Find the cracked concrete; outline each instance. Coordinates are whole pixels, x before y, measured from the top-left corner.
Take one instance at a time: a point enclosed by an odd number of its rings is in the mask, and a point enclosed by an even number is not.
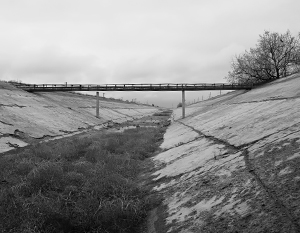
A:
[[[157,221],[165,227],[157,227],[155,232],[283,232],[300,232],[300,127],[300,75],[298,74],[271,83],[250,91],[237,91],[189,106],[186,110],[186,119],[181,119],[181,109],[174,110],[174,120],[165,135],[163,144],[161,146],[162,152],[152,159],[157,169],[152,174],[153,192],[159,192],[164,198],[162,208],[156,210],[156,216],[166,216],[162,219],[157,217]]]

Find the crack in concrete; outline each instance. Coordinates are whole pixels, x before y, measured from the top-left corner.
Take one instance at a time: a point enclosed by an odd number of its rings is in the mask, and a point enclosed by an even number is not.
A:
[[[11,126],[14,126],[12,124],[8,123],[5,122],[0,120],[0,123]]]
[[[279,130],[273,133],[271,133],[267,135],[256,140],[252,141],[248,143],[242,144],[238,146],[235,147],[238,148],[240,150],[244,148],[248,148],[248,147],[253,145],[258,142],[263,140],[273,135],[286,130],[299,124],[299,123],[299,122],[292,125],[285,128]],[[271,143],[270,141],[268,144]]]
[[[278,197],[276,193],[276,192],[266,185],[260,177],[255,171],[253,164],[251,164],[249,157],[249,153],[247,149],[245,149],[242,154],[244,158],[247,170],[254,178],[258,184],[267,194],[274,202],[274,205],[278,207],[282,212],[284,217],[288,219],[292,224],[294,228],[294,232],[299,233],[300,233],[300,227],[296,219],[289,210]]]
[[[213,169],[220,167],[242,155],[237,155],[230,159],[226,161],[223,161],[221,160],[226,158],[230,155],[227,151],[227,153],[225,153],[219,158],[213,158],[208,160],[201,166],[185,172],[178,174],[174,176],[165,176],[158,179],[152,182],[155,183],[159,182],[162,183],[167,182],[171,180],[179,178],[184,175],[198,170],[202,168],[208,166],[206,165],[212,161],[216,161],[220,160],[220,162],[218,165],[212,166],[207,170],[205,171],[200,172],[199,174],[206,172],[210,172]],[[180,156],[180,157],[173,160],[172,162],[179,160],[182,158],[189,156],[185,154],[186,155]],[[186,181],[193,177],[193,176],[186,179],[183,180]],[[199,136],[198,140],[200,138]],[[165,167],[164,165],[163,168]],[[158,168],[157,170],[159,170]],[[159,176],[158,174],[157,176]],[[154,178],[155,180],[155,177]]]
[[[16,107],[23,108],[27,106],[16,105],[18,104],[16,104],[10,105],[0,104],[0,107]]]
[[[212,166],[207,170],[202,171],[186,178],[182,179],[180,178],[182,177],[189,173],[196,172],[200,169],[206,166],[212,159],[206,162],[203,166],[199,167],[196,168],[190,171],[178,174],[174,176],[166,176],[162,177],[159,179],[155,180],[151,179],[152,181],[147,184],[152,185],[159,188],[161,186],[159,185],[167,184],[165,187],[160,189],[160,191],[170,187],[174,187],[177,183],[170,184],[172,180],[181,179],[181,182],[186,182],[193,178],[195,178],[195,175],[199,176],[204,174],[210,172],[215,169],[219,166],[223,166],[227,163],[239,157],[239,155],[236,155],[231,159],[227,161],[221,163],[216,166]]]
[[[207,135],[191,126],[188,125],[180,121],[177,122],[191,129],[195,132],[199,134],[199,135],[209,139],[219,144],[225,145],[227,148],[232,149],[236,151],[236,150],[240,150],[240,149],[224,140],[220,139],[210,135]]]
[[[10,137],[14,138],[19,139],[18,135],[14,134],[4,133],[6,134],[2,134],[1,133],[0,138],[5,138]]]
[[[230,103],[231,104],[237,104],[252,103],[258,103],[263,102],[274,101],[285,100],[296,99],[300,98],[299,96],[295,96],[293,97],[284,97],[276,98],[268,99],[253,101],[244,102]]]
[[[256,148],[259,149],[267,145],[268,144],[270,144],[277,141],[281,139],[281,140],[293,134],[300,132],[300,130],[296,130],[298,131],[295,131],[291,133],[285,135],[280,138],[278,138],[272,141],[270,141],[267,143],[259,147]],[[265,137],[261,139],[261,140],[265,139]],[[279,132],[282,130],[278,131]]]
[[[77,108],[80,108],[78,109],[83,108],[84,109],[93,108],[93,109],[97,107],[95,106],[81,106]]]
[[[274,190],[267,186],[257,173],[256,174],[254,166],[250,161],[249,156],[249,152],[247,148],[250,145],[252,145],[259,141],[260,141],[276,133],[271,134],[259,139],[246,144],[241,144],[243,145],[237,146],[233,145],[226,141],[217,138],[213,136],[210,136],[206,135],[200,131],[195,129],[191,126],[187,125],[182,122],[178,121],[180,123],[193,130],[203,136],[214,141],[214,142],[221,143],[230,148],[232,148],[238,151],[242,150],[244,148],[243,152],[241,155],[244,159],[246,168],[248,173],[249,173],[253,176],[257,183],[267,194],[273,201],[274,205],[279,208],[282,212],[284,217],[289,221],[290,221],[293,226],[294,230],[295,233],[300,233],[300,227],[297,221],[297,220],[279,198]],[[276,132],[277,133],[281,131],[283,130]]]
[[[60,130],[58,131],[66,134],[71,134],[75,132],[78,132],[78,130],[72,131],[64,130]],[[58,136],[60,136],[59,134]]]
[[[127,117],[131,117],[131,118],[133,117],[129,115],[121,112],[118,110],[114,109],[113,111],[117,112],[118,113]]]
[[[20,148],[21,147],[17,144],[15,144],[8,142],[6,144],[13,148],[18,149],[16,148]]]
[[[42,106],[45,108],[57,108],[57,106]]]
[[[54,136],[50,135],[44,135],[41,137],[32,137],[35,139],[40,140],[52,138],[61,136],[63,135],[58,135]]]
[[[162,150],[161,153],[164,152],[165,152],[172,149],[177,148],[181,146],[185,145],[198,140],[199,139],[204,138],[200,136],[199,136],[197,137],[196,137],[193,139],[189,141],[183,143],[179,143],[172,147],[165,149]]]
[[[263,140],[273,135],[286,130],[299,124],[299,122],[294,124],[290,126],[279,130],[273,133],[271,133],[265,136],[253,141],[236,146],[224,140],[217,138],[216,137],[211,135],[207,135],[191,126],[188,125],[180,121],[176,121],[179,123],[191,129],[196,132],[200,135],[212,140],[218,143],[220,143],[232,149],[239,150],[241,150],[248,147],[253,145],[258,142]],[[299,131],[295,131],[287,135],[285,135],[285,137],[291,134],[298,132]]]
[[[13,134],[11,133],[1,133],[0,131],[0,138],[7,137],[11,137],[19,139],[23,139],[25,134],[25,133],[17,129],[16,129]]]

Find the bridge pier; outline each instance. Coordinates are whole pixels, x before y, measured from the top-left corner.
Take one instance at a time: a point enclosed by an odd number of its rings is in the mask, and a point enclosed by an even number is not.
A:
[[[99,92],[96,92],[96,117],[99,118]]]
[[[182,119],[186,118],[185,117],[185,90],[182,90]]]

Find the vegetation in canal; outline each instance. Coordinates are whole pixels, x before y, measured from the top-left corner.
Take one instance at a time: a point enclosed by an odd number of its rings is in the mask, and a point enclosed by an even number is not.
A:
[[[17,153],[7,155],[0,158],[0,232],[137,232],[146,215],[147,211],[153,207],[156,201],[148,197],[149,192],[138,184],[137,179],[143,166],[143,160],[153,154],[157,148],[164,132],[163,128],[141,128],[129,129],[121,133],[99,133],[92,135],[66,139],[39,144]]]

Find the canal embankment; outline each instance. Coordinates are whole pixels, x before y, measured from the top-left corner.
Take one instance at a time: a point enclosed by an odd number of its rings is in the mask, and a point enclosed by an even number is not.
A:
[[[150,232],[287,232],[300,232],[300,184],[300,83],[299,73],[261,86],[250,91],[236,91],[189,106],[186,110],[186,118],[181,120],[181,108],[174,111],[172,124],[167,129],[161,148],[162,152],[152,159],[156,167],[151,174],[153,187],[153,191],[162,195],[163,203],[161,207],[153,211],[150,220]]]

